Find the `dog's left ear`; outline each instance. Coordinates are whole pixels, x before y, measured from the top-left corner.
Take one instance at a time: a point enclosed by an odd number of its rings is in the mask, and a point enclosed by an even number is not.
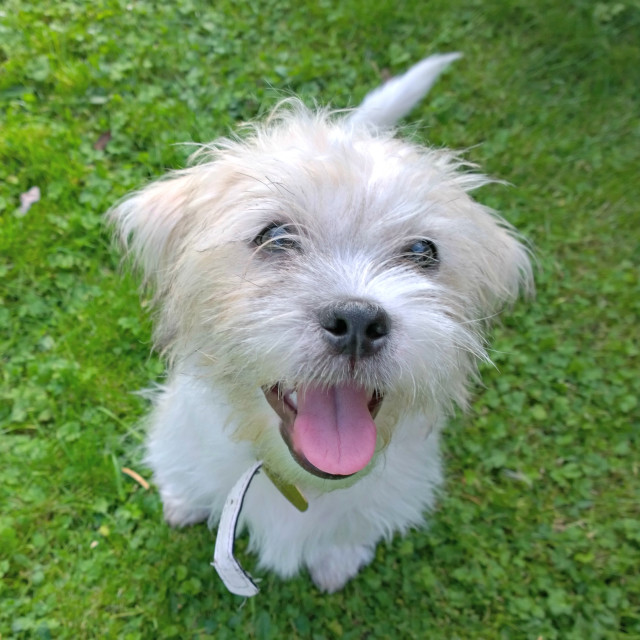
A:
[[[155,288],[164,280],[171,264],[174,263],[180,248],[183,224],[189,213],[189,203],[195,186],[191,170],[179,171],[128,196],[107,213],[107,220],[115,229],[115,237],[124,246],[127,256],[132,256],[135,265],[143,272],[145,283]]]
[[[477,273],[481,274],[481,287],[482,293],[481,308],[485,314],[493,314],[512,304],[521,295],[526,298],[532,297],[535,292],[532,264],[532,253],[521,236],[509,225],[498,217],[498,227],[497,232],[493,237],[493,242],[485,247],[488,251],[476,254],[478,261],[476,265]]]

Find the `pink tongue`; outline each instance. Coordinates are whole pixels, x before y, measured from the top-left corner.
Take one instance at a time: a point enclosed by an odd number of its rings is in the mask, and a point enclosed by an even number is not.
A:
[[[292,442],[294,449],[305,457],[316,468],[326,473],[336,475],[350,475],[364,468],[374,455],[376,441],[376,428],[368,408],[370,397],[364,389],[351,384],[345,384],[328,388],[310,387],[298,390],[298,401],[297,416],[293,424]]]

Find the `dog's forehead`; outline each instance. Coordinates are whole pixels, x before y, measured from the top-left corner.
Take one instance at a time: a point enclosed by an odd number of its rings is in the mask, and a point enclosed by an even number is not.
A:
[[[255,181],[261,184],[265,200],[270,201],[261,214],[293,225],[312,238],[335,241],[369,237],[376,242],[385,234],[419,235],[425,232],[429,213],[435,202],[425,197],[427,183],[436,181],[434,173],[414,166],[413,149],[397,140],[378,140],[374,138],[354,140],[343,139],[306,142],[282,148],[262,157],[254,166],[253,174]]]

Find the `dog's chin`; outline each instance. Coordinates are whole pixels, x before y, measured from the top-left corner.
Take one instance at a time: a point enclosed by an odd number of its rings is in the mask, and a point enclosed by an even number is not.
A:
[[[383,401],[383,394],[376,390],[370,392],[354,383],[344,383],[332,386],[308,385],[288,390],[280,383],[262,388],[265,398],[280,420],[280,434],[294,460],[303,470],[321,479],[340,480],[352,477],[364,469],[372,459],[376,449],[377,433],[375,420]]]

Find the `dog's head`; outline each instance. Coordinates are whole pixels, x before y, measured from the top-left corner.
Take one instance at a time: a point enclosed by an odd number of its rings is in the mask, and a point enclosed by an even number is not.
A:
[[[299,482],[301,477],[344,478],[360,472],[390,439],[399,416],[406,412],[435,417],[455,404],[463,405],[477,361],[486,358],[482,334],[490,317],[531,283],[528,254],[506,223],[467,194],[488,180],[467,170],[455,155],[422,147],[340,114],[307,110],[301,103],[290,100],[261,125],[254,125],[243,138],[219,141],[197,152],[194,165],[142,190],[118,206],[110,215],[154,292],[157,305],[156,343],[182,371],[207,378],[224,390],[237,412],[237,438],[253,440],[260,455],[285,478]]]

